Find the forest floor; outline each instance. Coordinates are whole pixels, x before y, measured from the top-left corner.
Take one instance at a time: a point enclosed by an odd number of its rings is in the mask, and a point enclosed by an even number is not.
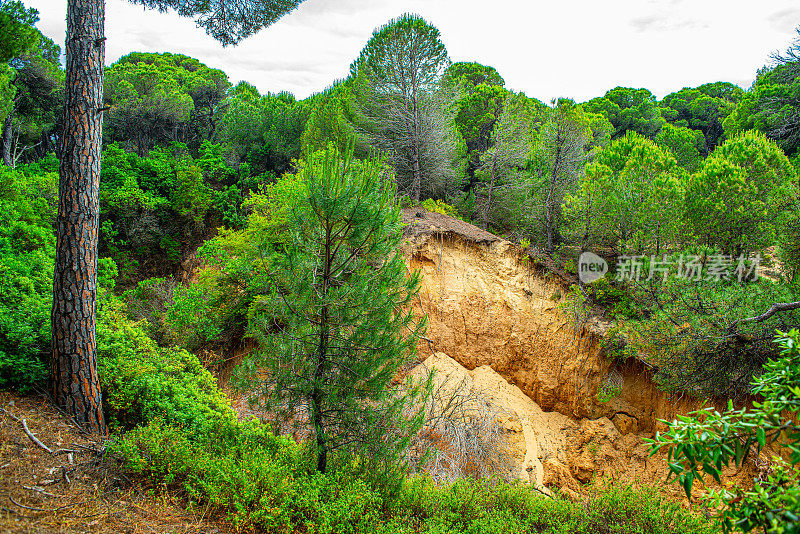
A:
[[[194,513],[188,513],[181,497],[165,488],[149,487],[141,481],[130,479],[115,469],[112,462],[103,460],[102,448],[97,436],[87,435],[65,417],[42,395],[23,396],[0,390],[0,533],[122,533],[133,534],[156,533],[191,533],[222,534],[236,531],[223,517],[214,517],[201,509]],[[46,451],[25,433],[23,421],[32,435],[53,452]]]

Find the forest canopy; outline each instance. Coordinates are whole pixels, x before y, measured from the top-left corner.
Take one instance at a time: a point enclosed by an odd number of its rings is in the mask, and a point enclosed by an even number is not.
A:
[[[419,208],[468,221],[517,245],[526,268],[552,270],[570,289],[550,297],[578,325],[594,314],[608,326],[602,349],[611,374],[635,360],[670,394],[744,402],[761,393],[777,397],[751,411],[709,412],[702,428],[725,435],[705,440],[680,430],[700,422],[683,420],[653,445],[678,450],[669,470],[691,491],[692,480],[720,473],[722,459],[741,465],[736,438],[761,447],[785,430],[794,454],[759,495],[724,496],[726,529],[756,525],[771,533],[773,517],[790,518],[796,509],[797,426],[781,418],[796,408],[795,372],[781,378],[779,365],[796,368],[800,295],[800,38],[758,71],[750,88],[716,80],[658,97],[646,88],[617,86],[582,103],[565,95],[545,102],[510,87],[497,68],[471,61],[453,61],[440,30],[419,15],[405,13],[374,30],[344,76],[307,98],[267,92],[179,52],[132,52],[100,69],[102,136],[97,135],[94,277],[97,365],[114,454],[129,472],[183,485],[191,499],[226,507],[245,525],[313,531],[305,515],[316,513],[338,526],[396,513],[396,526],[413,514],[417,525],[439,524],[432,502],[446,491],[472,492],[485,506],[497,495],[515,501],[490,519],[519,529],[551,520],[530,495],[514,486],[453,486],[445,491],[406,476],[425,467],[424,437],[433,435],[424,414],[433,380],[403,381],[424,335],[425,319],[410,312],[421,281],[402,260],[403,208]],[[53,228],[63,229],[71,114],[63,112],[73,88],[56,43],[37,29],[38,12],[17,1],[0,0],[0,387],[26,392],[42,389],[54,360],[51,316],[60,242]],[[301,1],[185,3],[137,0],[150,7],[181,10],[224,44],[233,44],[295,8]],[[245,345],[230,384],[253,395],[272,423],[239,420],[210,372]],[[612,265],[607,277],[584,284],[578,263],[588,250]],[[705,521],[679,508],[667,508],[677,528],[703,533]],[[578,529],[586,518],[566,504],[556,516]],[[343,482],[356,504],[324,501]],[[634,502],[638,496],[600,496],[593,506]],[[311,504],[292,501],[269,484],[320,500]],[[747,434],[751,420],[769,424],[770,434]],[[225,18],[243,6],[253,10],[250,17]],[[465,529],[485,519],[452,518]],[[229,471],[242,479],[225,486]],[[730,437],[726,423],[742,431]],[[599,394],[613,399],[613,387]]]

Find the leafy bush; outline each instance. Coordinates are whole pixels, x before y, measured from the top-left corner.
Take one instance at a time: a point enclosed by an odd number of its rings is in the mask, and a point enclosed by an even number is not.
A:
[[[421,206],[428,211],[456,218],[461,218],[456,208],[439,199],[428,198],[421,202]]]
[[[548,497],[521,483],[465,479],[441,488],[425,477],[407,478],[398,492],[388,492],[381,483],[370,482],[353,474],[352,466],[338,465],[324,474],[313,471],[308,450],[289,439],[272,435],[263,425],[252,420],[232,423],[207,436],[193,440],[174,427],[155,421],[111,442],[109,449],[127,471],[144,477],[155,485],[167,484],[184,491],[193,505],[208,505],[229,512],[231,519],[241,528],[256,528],[263,532],[372,533],[435,533],[440,534],[525,532],[562,534],[589,533],[711,534],[717,530],[699,514],[685,509],[678,503],[662,499],[655,488],[598,487],[585,502],[575,503],[559,496]]]
[[[141,326],[126,318],[122,304],[117,298],[106,301],[98,316],[97,329],[98,366],[106,411],[110,427],[118,429],[131,428],[157,419],[182,428],[189,436],[206,436],[210,429],[235,419],[235,415],[224,394],[217,388],[215,380],[207,370],[203,368],[196,356],[182,349],[160,347],[149,337]]]
[[[100,246],[102,251],[112,256],[119,263],[125,277],[132,278],[142,270],[162,276],[178,264],[181,258],[181,244],[199,241],[205,229],[211,224],[222,222],[230,227],[241,227],[244,221],[240,206],[245,197],[252,189],[261,187],[263,178],[250,176],[249,166],[245,165],[237,170],[226,165],[223,147],[206,141],[201,146],[197,158],[192,158],[185,144],[177,143],[151,150],[147,157],[128,152],[115,143],[104,147],[100,190],[101,220]]]
[[[29,169],[13,170],[4,166],[0,168],[0,387],[13,387],[25,391],[46,377],[45,362],[50,343],[50,311],[52,300],[52,281],[55,250],[55,237],[52,230],[57,208],[57,190],[58,178],[56,174],[31,174]]]
[[[778,255],[783,264],[785,274],[789,281],[793,282],[798,280],[798,275],[800,275],[800,212],[796,209],[790,212],[781,226],[778,237]]]
[[[722,510],[719,518],[726,532],[737,530],[749,532],[755,528],[766,533],[787,534],[800,532],[800,487],[797,482],[800,475],[800,426],[797,422],[797,415],[800,410],[800,332],[793,330],[788,333],[779,333],[777,343],[782,350],[779,358],[769,360],[764,366],[764,373],[753,381],[753,394],[764,396],[762,402],[754,402],[751,408],[733,409],[732,402],[723,414],[710,407],[674,420],[663,435],[657,434],[651,441],[654,453],[661,448],[669,448],[669,463],[670,479],[680,481],[689,497],[695,480],[703,482],[704,476],[710,476],[719,482],[723,467],[733,464],[740,468],[753,450],[757,456],[768,444],[787,448],[791,454],[788,463],[775,455],[767,476],[756,479],[752,489],[730,488],[710,492],[709,498],[713,509]]]
[[[270,285],[270,268],[276,249],[281,250],[288,243],[290,210],[296,198],[307,194],[305,185],[299,177],[289,174],[265,186],[262,193],[254,193],[241,205],[242,213],[247,213],[247,226],[240,230],[220,229],[218,235],[203,244],[197,253],[205,262],[196,282],[187,287],[176,287],[170,303],[164,313],[164,327],[172,333],[172,340],[193,351],[206,343],[219,341],[224,333],[244,332],[248,321],[248,311],[258,296],[267,292]]]
[[[800,315],[796,310],[776,315],[762,322],[740,322],[744,319],[764,313],[774,303],[800,300],[796,287],[764,279],[748,283],[730,282],[694,281],[668,277],[666,283],[639,284],[630,288],[641,316],[636,320],[622,321],[620,329],[632,351],[648,354],[651,362],[660,368],[655,378],[668,390],[688,392],[693,395],[727,396],[733,398],[749,395],[751,378],[761,373],[762,366],[767,359],[778,355],[777,347],[772,341],[774,330],[788,324],[796,324]]]

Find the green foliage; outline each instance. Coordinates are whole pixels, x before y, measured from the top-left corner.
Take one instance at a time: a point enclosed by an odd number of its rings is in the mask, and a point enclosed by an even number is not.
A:
[[[452,485],[440,489],[422,477],[409,480],[391,511],[396,515],[406,515],[408,524],[420,526],[411,532],[450,533],[490,533],[525,532],[548,533],[587,533],[618,532],[622,533],[713,532],[712,528],[701,517],[685,510],[677,503],[667,502],[659,498],[653,489],[634,490],[623,486],[600,488],[585,502],[576,505],[560,497],[546,498],[524,485],[466,479],[457,481]]]
[[[591,305],[588,298],[579,285],[572,285],[564,296],[563,301],[558,306],[566,315],[575,328],[581,328],[589,318],[591,310]]]
[[[290,170],[291,161],[300,157],[303,135],[312,112],[312,104],[305,101],[298,102],[290,93],[269,94],[261,96],[254,87],[242,82],[234,88],[224,102],[226,108],[216,132],[216,137],[221,141],[230,145],[237,159],[247,162],[255,172],[269,172],[279,175]]]
[[[494,68],[476,63],[459,62],[450,65],[445,72],[441,82],[444,87],[457,93],[454,104],[456,112],[454,119],[456,127],[465,143],[468,156],[467,174],[473,186],[475,181],[475,171],[479,165],[481,156],[492,143],[491,136],[495,123],[503,111],[503,104],[507,92],[503,87],[504,81]]]
[[[585,533],[711,534],[717,530],[698,513],[686,510],[678,503],[659,498],[656,488],[635,489],[619,485],[597,488],[585,502],[575,503],[559,496],[547,497],[524,484],[462,479],[449,486],[439,487],[426,478],[407,478],[398,490],[390,491],[380,483],[371,483],[355,475],[347,464],[324,474],[311,470],[305,450],[287,438],[275,437],[254,421],[232,423],[230,428],[194,442],[174,428],[155,423],[140,428],[109,444],[109,451],[121,461],[125,470],[148,478],[155,486],[164,483],[182,490],[197,507],[206,506],[225,511],[238,527],[276,533],[301,531],[323,533],[447,534],[524,532],[562,534]]]
[[[0,4],[0,63],[6,63],[10,60],[20,55],[36,44],[41,34],[34,28],[34,24],[39,20],[39,11],[33,8],[26,8],[22,2],[13,0],[3,0]]]
[[[587,293],[596,303],[601,305],[611,312],[612,318],[632,318],[637,316],[637,307],[634,301],[629,288],[623,283],[613,280],[611,274],[608,274],[584,288]]]
[[[597,400],[602,403],[606,403],[619,396],[622,390],[622,385],[617,385],[603,382],[604,383],[599,386],[597,392]]]
[[[192,221],[195,226],[202,228],[204,220],[212,201],[211,191],[205,184],[199,167],[192,166],[177,170],[175,181],[176,185],[170,196],[170,204],[180,215]]]
[[[55,237],[52,230],[57,208],[57,192],[58,176],[54,174],[29,174],[24,166],[16,171],[2,165],[0,169],[0,387],[14,387],[24,391],[29,389],[45,377],[45,359],[50,343],[50,311],[52,300],[52,281],[55,250]]]
[[[676,239],[681,224],[682,202],[686,173],[669,153],[664,151],[653,142],[635,133],[630,132],[599,153],[595,161],[586,166],[586,176],[577,192],[565,199],[566,216],[572,221],[572,233],[586,244],[602,244],[610,246],[621,253],[651,251],[658,253],[660,249]]]
[[[636,89],[621,87],[617,87],[608,91],[605,96],[593,99],[583,105],[588,112],[604,115],[616,129],[611,137],[615,139],[624,136],[627,132],[631,131],[652,139],[660,130],[664,122],[654,95],[648,89]]]
[[[262,189],[264,176],[251,176],[249,166],[243,165],[237,170],[227,165],[222,146],[203,141],[197,158],[190,157],[186,146],[179,143],[151,150],[147,157],[142,157],[113,144],[104,147],[100,191],[101,226],[100,250],[117,261],[124,278],[136,278],[142,274],[162,276],[170,273],[182,258],[182,249],[185,243],[196,243],[209,225],[221,223],[240,228],[246,220],[240,206],[244,198],[255,188]]]
[[[796,118],[800,110],[800,77],[798,73],[800,58],[797,53],[799,42],[796,38],[785,57],[779,57],[777,63],[759,70],[752,88],[744,94],[734,111],[728,116],[723,125],[728,139],[752,129],[756,129],[778,144],[785,152],[787,156],[792,157],[797,153],[800,146],[800,132]]]
[[[438,213],[444,215],[457,218],[460,218],[458,211],[455,207],[448,204],[442,200],[438,199],[426,199],[420,204],[422,208],[430,212]]]
[[[63,109],[64,74],[60,65],[60,48],[48,38],[41,36],[36,43],[25,52],[12,60],[10,64],[14,71],[13,85],[14,93],[9,112],[11,123],[4,125],[11,130],[5,135],[10,135],[9,157],[5,162],[13,166],[22,161],[33,161],[42,157],[52,145],[51,136],[55,134]]]
[[[140,155],[145,155],[162,133],[188,121],[194,106],[192,99],[179,85],[177,73],[171,73],[151,64],[126,62],[110,66],[105,75],[104,99],[113,108],[107,115],[107,124],[106,134],[109,142],[121,139],[129,140]]]
[[[492,120],[493,126],[483,148],[472,155],[478,157],[473,173],[472,183],[475,199],[485,229],[490,220],[498,227],[502,221],[511,226],[514,215],[523,217],[526,207],[503,205],[502,198],[510,194],[502,188],[507,189],[524,167],[531,151],[535,124],[541,110],[537,101],[528,98],[523,94],[517,94],[506,91],[503,99],[498,101],[498,116]],[[498,195],[502,199],[498,202]]]
[[[733,111],[739,101],[746,94],[741,88],[733,84],[725,82],[708,83],[696,88],[686,88],[666,96],[660,103],[662,116],[677,127],[691,129],[701,135],[700,151],[704,155],[708,155],[722,142],[724,134],[723,122]],[[682,159],[676,154],[679,161]]]
[[[417,415],[406,421],[407,411],[416,396],[414,387],[402,395],[388,387],[400,368],[413,359],[416,343],[424,322],[417,326],[410,311],[403,311],[417,292],[419,275],[408,277],[399,248],[402,237],[402,220],[392,181],[383,177],[381,160],[356,161],[332,148],[312,155],[299,174],[308,194],[294,198],[287,214],[290,245],[275,253],[266,293],[250,308],[249,333],[258,340],[262,350],[243,366],[243,376],[250,387],[263,381],[264,369],[269,377],[264,391],[268,409],[277,411],[279,420],[291,421],[298,408],[309,413],[308,430],[314,439],[319,471],[325,471],[328,453],[354,453],[377,462],[397,459],[408,443],[408,436],[420,421]]]
[[[276,250],[282,250],[290,241],[292,207],[300,198],[307,197],[307,186],[300,176],[287,174],[264,187],[262,194],[252,193],[241,209],[248,214],[246,226],[240,230],[220,229],[219,234],[202,245],[197,254],[206,262],[196,282],[186,287],[176,287],[163,311],[163,326],[170,335],[166,338],[192,351],[208,343],[223,341],[223,335],[246,330],[249,311],[259,297],[268,292],[272,282],[270,276]]]
[[[571,100],[563,98],[553,102],[553,106],[542,111],[542,123],[532,143],[526,172],[521,173],[511,188],[513,192],[512,196],[528,200],[519,206],[521,213],[510,219],[520,218],[528,236],[538,238],[537,243],[543,245],[549,254],[553,254],[555,248],[562,240],[562,233],[565,221],[562,206],[565,197],[576,190],[587,162],[591,161],[601,148],[607,145],[613,128],[603,116],[586,111]],[[515,211],[515,204],[512,200],[511,211]]]
[[[0,64],[0,120],[4,121],[13,110],[13,98],[16,92],[16,88],[13,83],[15,76],[14,70],[6,64]]]
[[[134,3],[163,11],[174,9],[180,16],[194,18],[196,25],[205,29],[206,33],[218,41],[224,46],[233,45],[266,27],[270,26],[292,10],[305,0],[262,0],[256,3],[238,1],[226,2],[218,4],[213,2],[202,2],[184,5],[167,0],[134,0]]]
[[[796,207],[787,213],[779,229],[778,240],[778,256],[783,264],[784,271],[786,276],[790,282],[798,281],[798,275],[800,275],[800,215]]]
[[[687,218],[700,241],[705,244],[720,247],[724,253],[736,256],[754,251],[762,251],[774,243],[779,215],[797,199],[797,173],[781,149],[759,132],[749,131],[728,140],[704,161],[701,170],[691,177],[686,188],[686,208]]]
[[[353,101],[352,88],[352,80],[346,80],[335,83],[324,91],[309,98],[309,103],[313,106],[302,139],[302,146],[303,154],[325,149],[329,143],[333,143],[341,150],[345,150],[352,139],[360,137],[352,122],[353,118],[350,110]],[[363,155],[361,151],[354,152],[358,157]]]
[[[697,281],[668,276],[664,284],[658,279],[637,285],[629,289],[636,302],[635,308],[639,311],[639,320],[626,322],[621,328],[632,350],[648,355],[648,360],[659,368],[655,377],[666,390],[687,392],[693,395],[707,395],[741,398],[749,394],[749,382],[761,372],[761,367],[768,358],[776,356],[776,346],[771,342],[774,330],[795,323],[800,315],[794,311],[779,314],[763,322],[739,322],[743,319],[763,314],[773,303],[800,300],[795,287],[784,284],[777,284],[765,279],[744,283],[707,280]],[[673,256],[676,266],[679,259]]]
[[[696,172],[699,168],[702,162],[701,152],[705,149],[704,139],[701,133],[682,126],[675,126],[669,123],[664,125],[659,133],[654,139],[655,142],[658,146],[668,150],[673,155],[680,166],[690,173]]]
[[[505,82],[494,67],[484,65],[474,62],[457,62],[451,64],[445,72],[442,79],[443,84],[455,87],[461,85],[468,91],[470,87],[476,88],[483,84],[490,86],[504,86]]]
[[[131,53],[121,58],[105,71],[104,101],[112,108],[106,113],[104,132],[106,143],[119,141],[136,150],[139,155],[145,155],[156,143],[171,141],[189,142],[199,137],[207,139],[212,132],[217,109],[230,85],[226,76],[222,71],[209,68],[195,59],[178,54]]]
[[[196,356],[182,349],[159,347],[139,324],[131,322],[126,316],[122,303],[114,299],[105,303],[98,316],[97,329],[97,343],[98,365],[106,414],[111,428],[119,430],[128,429],[156,420],[180,428],[186,436],[207,436],[211,429],[235,421],[235,415],[224,394],[217,388],[215,380],[207,370],[203,368]]]
[[[711,491],[709,499],[713,505],[724,507],[719,518],[726,532],[736,531],[749,532],[755,528],[770,533],[800,533],[800,488],[797,484],[798,468],[800,461],[800,428],[797,424],[797,414],[800,410],[800,334],[796,329],[788,333],[780,333],[777,342],[782,350],[780,357],[765,362],[763,374],[753,382],[753,393],[763,397],[763,401],[754,402],[752,408],[734,409],[732,402],[724,413],[708,408],[674,420],[664,434],[658,434],[651,440],[653,453],[663,448],[669,449],[670,478],[681,483],[687,495],[691,495],[694,481],[703,482],[705,476],[709,476],[719,482],[723,468],[732,464],[740,468],[750,454],[759,454],[769,444],[788,448],[791,453],[788,464],[778,457],[773,458],[772,472],[764,479],[756,479],[752,489],[737,488]]]

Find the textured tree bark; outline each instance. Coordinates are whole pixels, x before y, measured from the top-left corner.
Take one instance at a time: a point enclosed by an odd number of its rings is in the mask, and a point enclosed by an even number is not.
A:
[[[495,181],[496,172],[497,154],[496,149],[492,158],[492,162],[490,184],[489,183],[487,202],[484,210],[483,211],[483,229],[486,230],[487,228],[488,214],[490,210],[492,198],[493,189]]]
[[[97,276],[97,250],[99,211],[98,196],[101,150],[104,49],[104,0],[68,0],[66,54],[66,91],[62,149],[60,164],[59,203],[57,222],[57,244],[52,315],[51,392],[56,403],[87,429],[104,433],[105,428],[96,362],[95,327]]]
[[[548,191],[548,196],[546,202],[546,222],[547,244],[547,254],[552,257],[554,250],[553,236],[554,232],[553,223],[553,194],[561,160],[561,156],[562,140],[560,132],[557,132],[556,139],[556,153],[549,186]]]
[[[13,140],[12,122],[13,118],[13,108],[9,113],[4,122],[2,133],[2,155],[3,163],[7,166],[13,166],[11,151]]]

